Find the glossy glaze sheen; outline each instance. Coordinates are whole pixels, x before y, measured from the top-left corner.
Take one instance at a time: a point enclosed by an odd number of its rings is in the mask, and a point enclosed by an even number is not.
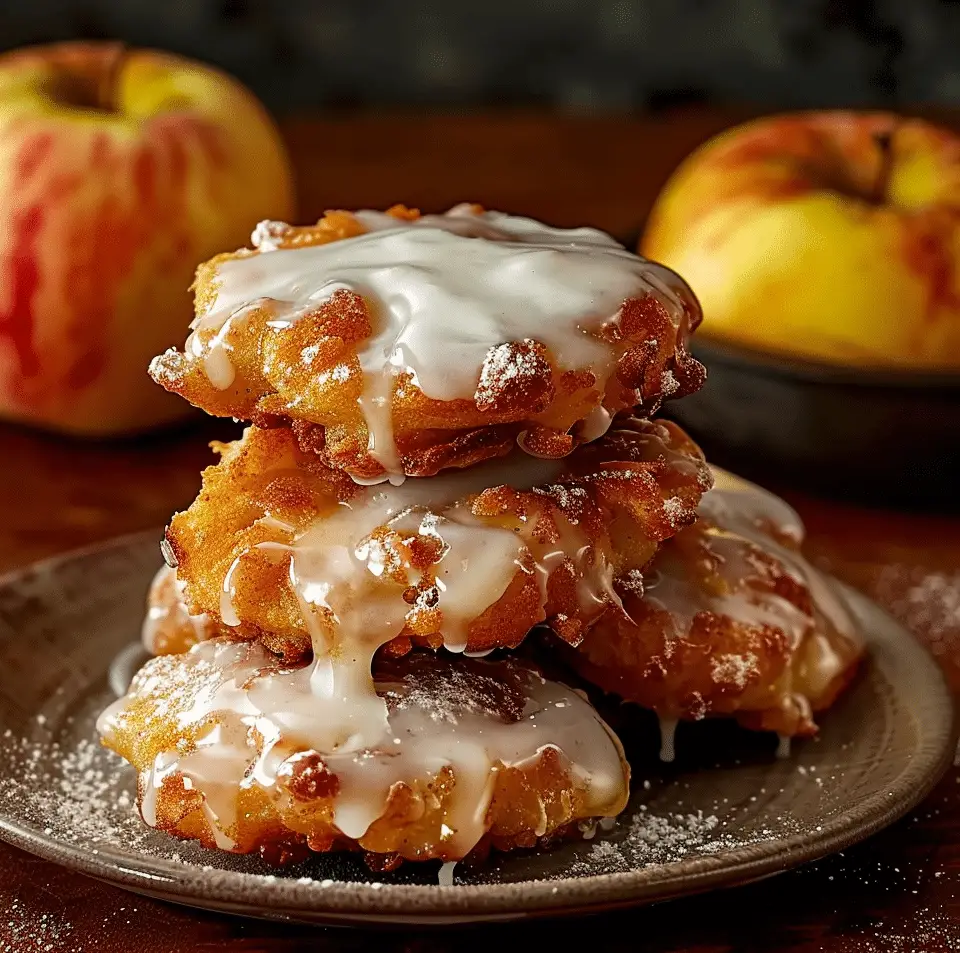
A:
[[[863,598],[850,594],[851,606],[862,617],[873,659],[854,690],[826,720],[821,742],[799,747],[794,760],[776,761],[757,739],[729,735],[724,748],[708,725],[679,732],[680,766],[665,771],[648,757],[656,739],[644,724],[623,727],[634,749],[635,791],[629,814],[686,812],[712,809],[736,831],[765,826],[771,837],[668,863],[598,874],[581,866],[592,844],[570,845],[550,853],[502,858],[451,889],[429,884],[436,867],[413,870],[402,878],[374,877],[348,857],[324,861],[321,873],[307,867],[265,878],[265,867],[180,844],[174,859],[162,835],[151,834],[137,847],[87,829],[85,821],[70,829],[30,792],[33,772],[17,745],[7,745],[0,775],[30,782],[0,785],[0,832],[13,843],[75,869],[155,897],[250,915],[321,922],[438,924],[590,910],[643,903],[753,880],[829,853],[870,834],[910,809],[927,793],[949,764],[957,741],[952,706],[944,681],[932,660],[897,625]],[[40,784],[57,784],[59,754],[49,746],[58,741],[65,752],[92,732],[92,715],[107,696],[107,666],[135,634],[144,592],[156,563],[155,534],[115,542],[8,576],[0,585],[0,668],[4,693],[0,706],[0,727],[40,745]],[[829,772],[831,778],[814,785],[808,777]],[[120,786],[131,784],[131,776],[118,773]],[[717,806],[724,796],[731,806]]]

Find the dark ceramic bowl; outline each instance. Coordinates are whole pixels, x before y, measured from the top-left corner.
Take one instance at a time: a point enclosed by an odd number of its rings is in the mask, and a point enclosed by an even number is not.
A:
[[[693,352],[708,368],[708,381],[700,393],[669,404],[663,412],[684,425],[702,446],[711,461],[749,477],[865,501],[941,507],[954,501],[960,452],[960,374],[860,369],[808,362],[700,339],[694,342]]]

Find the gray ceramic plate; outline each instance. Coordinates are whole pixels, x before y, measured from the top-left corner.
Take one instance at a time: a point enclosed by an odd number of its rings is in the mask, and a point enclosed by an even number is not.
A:
[[[720,722],[680,726],[677,763],[667,766],[658,763],[656,727],[642,713],[614,712],[634,766],[635,788],[630,808],[611,831],[548,853],[506,856],[476,870],[455,870],[455,886],[437,886],[437,865],[412,866],[393,875],[372,875],[352,856],[319,857],[289,871],[272,871],[255,860],[216,853],[148,831],[134,814],[132,772],[95,743],[93,718],[112,696],[108,682],[110,663],[129,648],[139,626],[145,589],[158,561],[156,534],[122,540],[45,563],[0,580],[0,833],[13,844],[92,876],[166,900],[249,915],[316,922],[434,924],[589,911],[654,901],[761,878],[836,850],[878,830],[921,801],[952,760],[957,735],[951,698],[935,663],[896,623],[857,593],[848,596],[870,640],[871,660],[853,689],[827,717],[819,740],[797,744],[790,759],[774,758],[775,738],[744,732]]]

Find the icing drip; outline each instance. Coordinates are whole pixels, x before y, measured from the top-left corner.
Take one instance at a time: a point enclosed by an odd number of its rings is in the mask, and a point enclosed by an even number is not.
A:
[[[661,716],[658,716],[660,729],[660,751],[659,756],[661,761],[665,763],[670,763],[674,761],[676,756],[675,741],[676,730],[678,725],[678,719]]]
[[[368,426],[370,452],[390,475],[402,476],[403,469],[394,444],[391,401],[397,373],[409,373],[425,396],[445,401],[473,398],[486,360],[506,343],[537,339],[549,349],[559,369],[591,372],[601,393],[615,370],[613,348],[590,333],[618,321],[624,301],[652,293],[662,302],[678,328],[685,312],[674,275],[663,267],[633,255],[606,234],[590,228],[554,229],[533,220],[459,206],[444,215],[427,215],[411,222],[369,210],[355,213],[367,232],[327,244],[279,250],[274,242],[280,223],[261,224],[252,237],[260,253],[226,260],[217,267],[216,298],[191,326],[208,338],[205,351],[195,333],[187,340],[186,354],[202,358],[212,386],[226,390],[235,380],[225,330],[253,304],[270,307],[272,327],[288,326],[344,288],[362,296],[370,312],[375,332],[359,346],[358,357],[366,382],[360,405]],[[610,422],[600,410],[591,417],[584,432],[596,438]]]
[[[462,858],[480,841],[487,829],[487,812],[501,766],[521,767],[534,762],[548,746],[558,750],[572,780],[584,793],[587,815],[617,814],[626,800],[626,767],[618,740],[578,692],[514,664],[427,658],[422,666],[414,655],[393,663],[379,676],[377,685],[386,715],[383,734],[374,746],[336,745],[337,702],[329,703],[314,690],[312,668],[282,669],[261,645],[214,640],[199,645],[179,661],[184,670],[172,691],[174,701],[187,696],[187,707],[175,713],[177,729],[185,737],[198,730],[195,742],[159,752],[141,778],[141,811],[147,824],[157,824],[158,795],[164,779],[176,773],[204,796],[203,814],[220,847],[236,847],[237,798],[242,789],[258,788],[284,809],[298,809],[278,781],[287,765],[316,751],[338,782],[333,799],[333,819],[342,834],[358,840],[383,813],[394,784],[428,782],[449,765],[456,780],[445,806],[437,854],[448,861]],[[130,694],[102,713],[97,727],[108,745],[124,732],[140,728],[127,722],[140,694],[152,690],[149,666],[136,680]]]
[[[324,750],[370,747],[379,743],[385,726],[385,707],[374,691],[370,668],[377,649],[402,633],[412,611],[441,610],[443,644],[452,651],[463,652],[468,644],[469,624],[500,599],[518,574],[536,574],[542,605],[546,603],[549,575],[567,559],[574,564],[580,601],[586,609],[615,601],[612,566],[598,556],[580,528],[558,516],[559,540],[547,544],[476,518],[466,504],[456,502],[485,489],[505,484],[520,489],[551,483],[562,470],[562,462],[537,460],[519,452],[506,459],[395,486],[384,484],[359,495],[310,525],[289,542],[258,543],[258,550],[290,554],[290,580],[312,640],[315,662],[309,685],[326,706],[328,726],[341,725],[338,736],[326,739]],[[223,580],[220,613],[223,623],[236,626],[240,620],[233,605],[235,580],[242,555],[236,559]],[[411,540],[434,547],[427,568],[410,558]],[[422,587],[425,569],[429,571],[434,584]]]
[[[374,482],[384,482],[388,480],[397,486],[405,480],[403,466],[394,438],[391,402],[395,377],[391,374],[370,374],[370,367],[362,365],[365,372],[365,390],[359,401],[368,429],[368,452],[385,469],[385,477]],[[354,477],[355,481],[362,483],[367,482]]]

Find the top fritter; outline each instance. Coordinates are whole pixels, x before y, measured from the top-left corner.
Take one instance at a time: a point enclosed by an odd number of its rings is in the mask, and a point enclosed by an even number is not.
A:
[[[613,415],[629,407],[651,415],[664,398],[691,393],[702,384],[703,368],[686,352],[686,339],[701,317],[693,292],[672,271],[630,253],[604,233],[591,229],[556,230],[535,221],[462,205],[442,215],[426,215],[397,206],[387,212],[330,212],[315,226],[300,228],[273,222],[260,223],[251,240],[256,249],[218,256],[200,267],[195,285],[197,316],[183,352],[172,349],[154,360],[150,373],[157,382],[212,414],[251,420],[262,426],[291,424],[301,446],[363,483],[426,476],[507,453],[515,441],[535,456],[558,457],[605,432]]]

